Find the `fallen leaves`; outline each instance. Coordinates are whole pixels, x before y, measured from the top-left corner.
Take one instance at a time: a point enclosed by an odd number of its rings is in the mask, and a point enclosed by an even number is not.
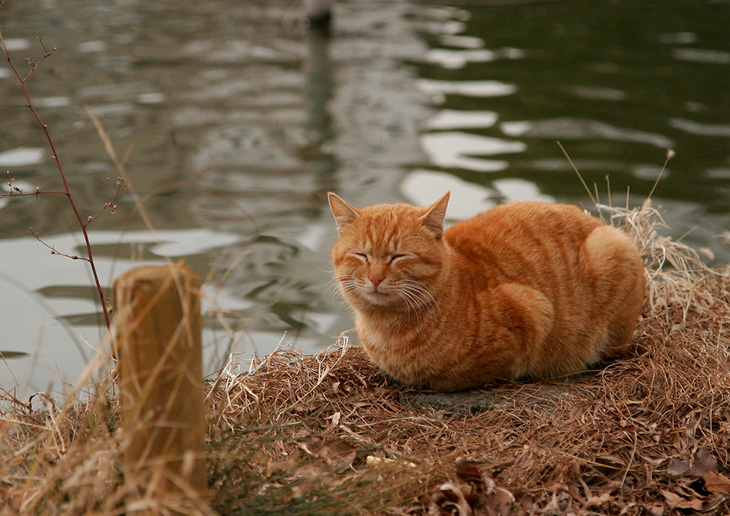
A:
[[[437,491],[431,496],[431,503],[428,510],[428,516],[456,515],[461,516],[509,516],[516,502],[515,497],[510,490],[498,485],[496,481],[488,474],[480,469],[475,464],[460,458],[455,461],[455,469],[459,482],[446,482],[438,486]]]
[[[730,495],[730,479],[723,475],[713,472],[709,472],[705,478],[705,483],[704,487],[711,493],[718,495],[722,494],[726,495]]]
[[[668,474],[672,476],[681,476],[690,470],[691,466],[690,461],[686,459],[681,459],[677,457],[673,457],[670,461],[667,470]]]
[[[730,478],[718,472],[718,462],[715,456],[703,448],[698,448],[691,458],[674,457],[668,461],[667,472],[673,480],[668,483],[658,482],[654,485],[660,494],[642,504],[623,504],[619,500],[621,492],[627,493],[627,487],[615,484],[596,493],[580,478],[579,486],[573,487],[563,484],[555,484],[550,490],[551,494],[547,501],[537,504],[532,495],[524,494],[518,500],[510,489],[504,486],[477,463],[458,458],[454,465],[457,479],[439,484],[432,493],[424,513],[428,516],[509,516],[541,514],[576,514],[607,511],[611,508],[625,512],[634,507],[643,507],[644,511],[653,516],[701,512],[709,514],[723,503],[730,494]]]
[[[667,472],[671,477],[675,477],[675,482],[670,489],[659,489],[665,503],[656,502],[646,506],[647,511],[654,515],[662,515],[665,509],[677,509],[685,511],[707,511],[717,504],[718,499],[713,499],[706,496],[707,492],[713,495],[721,495],[730,494],[730,479],[718,473],[719,468],[717,459],[709,452],[699,447],[691,458],[672,457],[669,461],[667,468]]]
[[[702,501],[696,498],[686,499],[671,491],[665,490],[660,490],[661,493],[665,500],[667,508],[671,510],[676,508],[681,509],[688,509],[701,510],[703,505]]]

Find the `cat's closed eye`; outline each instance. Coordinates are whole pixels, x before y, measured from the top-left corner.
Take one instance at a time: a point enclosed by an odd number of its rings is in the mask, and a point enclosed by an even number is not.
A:
[[[359,259],[365,263],[368,263],[369,261],[368,255],[366,253],[358,252],[353,252],[352,254]]]
[[[396,262],[396,261],[407,257],[408,255],[404,253],[396,253],[398,254],[394,254],[390,255],[388,262],[391,263]]]

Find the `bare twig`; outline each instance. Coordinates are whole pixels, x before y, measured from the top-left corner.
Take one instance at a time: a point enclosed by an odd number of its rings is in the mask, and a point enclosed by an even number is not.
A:
[[[20,84],[27,103],[24,107],[29,109],[42,129],[51,150],[51,157],[55,162],[64,186],[63,194],[67,197],[81,230],[86,246],[87,257],[74,257],[59,252],[52,248],[52,253],[76,259],[82,258],[89,263],[101,304],[107,329],[111,327],[104,294],[97,272],[90,241],[86,228],[93,217],[84,221],[74,200],[67,179],[48,126],[43,120],[33,105],[26,83],[31,76],[45,59],[49,57],[56,51],[55,47],[47,48],[39,37],[38,39],[45,53],[36,63],[29,58],[25,60],[32,69],[23,76],[11,59],[0,26],[0,50],[5,58]],[[43,192],[38,190],[33,194],[23,194],[18,188],[16,195],[36,195]],[[45,243],[34,233],[41,243]],[[4,5],[4,0],[0,4],[0,8]],[[24,106],[11,106],[15,108]],[[13,188],[11,184],[11,194]]]
[[[51,250],[51,255],[57,255],[65,257],[74,260],[78,260],[89,261],[89,259],[85,257],[76,255],[70,255],[57,250],[55,247],[47,243],[41,239],[39,233],[35,232],[31,226],[29,229],[31,233],[40,243],[46,247]]]
[[[114,194],[112,199],[104,204],[104,205],[98,212],[93,215],[89,216],[85,225],[87,226],[106,210],[110,209],[111,213],[115,213],[117,206],[115,202],[121,192],[128,190],[124,185],[125,181],[122,177],[118,177],[115,188],[111,184],[111,180],[107,177],[107,183]]]

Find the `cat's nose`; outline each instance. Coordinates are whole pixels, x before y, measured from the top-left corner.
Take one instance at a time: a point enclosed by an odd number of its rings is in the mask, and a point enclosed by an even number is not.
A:
[[[382,282],[385,278],[385,272],[383,269],[383,267],[376,264],[373,264],[370,268],[368,272],[368,278],[374,288],[377,288]]]
[[[370,281],[374,288],[377,288],[383,282],[385,278],[383,274],[373,273],[371,272],[368,276],[369,281]]]

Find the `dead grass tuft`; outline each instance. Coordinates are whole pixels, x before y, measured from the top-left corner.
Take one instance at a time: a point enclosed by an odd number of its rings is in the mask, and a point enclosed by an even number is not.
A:
[[[694,250],[659,235],[661,217],[647,205],[640,210],[611,210],[611,219],[622,222],[639,243],[646,260],[650,289],[643,317],[636,332],[634,353],[597,370],[549,382],[524,381],[503,383],[447,399],[392,384],[344,337],[335,349],[312,356],[279,350],[242,375],[231,362],[210,384],[208,395],[209,480],[212,506],[221,514],[389,514],[393,515],[592,514],[727,514],[730,510],[730,335],[727,326],[730,304],[728,276],[707,268]],[[18,402],[0,415],[0,497],[3,514],[121,514],[124,486],[117,468],[117,407],[112,397],[101,396],[91,405],[70,401],[63,407],[28,410]]]
[[[648,286],[647,301],[652,312],[666,311],[670,308],[681,308],[683,315],[683,324],[690,310],[700,314],[715,305],[712,288],[707,288],[706,281],[717,276],[727,275],[728,269],[721,270],[708,267],[703,259],[713,259],[712,252],[708,249],[695,250],[682,242],[660,234],[661,229],[666,229],[667,225],[658,210],[652,207],[650,199],[646,199],[642,207],[631,209],[613,207],[598,204],[597,208],[602,212],[607,211],[611,223],[622,228],[634,239],[644,259]]]

